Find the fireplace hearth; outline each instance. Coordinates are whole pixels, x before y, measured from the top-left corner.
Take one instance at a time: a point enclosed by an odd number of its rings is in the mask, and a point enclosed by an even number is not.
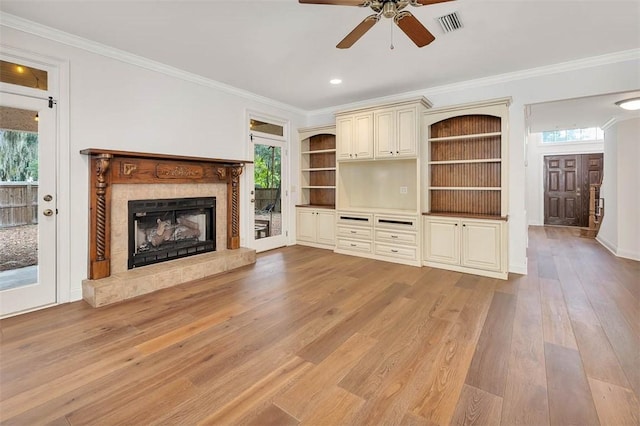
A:
[[[150,200],[133,200],[128,202],[129,221],[128,219],[129,248],[128,269],[208,252],[216,251],[215,197],[201,197],[197,198],[162,199]]]

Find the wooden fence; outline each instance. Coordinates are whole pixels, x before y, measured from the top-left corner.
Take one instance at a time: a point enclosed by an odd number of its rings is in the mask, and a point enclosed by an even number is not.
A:
[[[281,212],[281,201],[279,192],[279,188],[256,188],[255,191],[255,210],[263,211],[270,207],[271,204],[275,204],[272,209],[275,212]]]
[[[38,182],[0,182],[0,228],[7,227],[31,224],[37,224],[38,194]]]

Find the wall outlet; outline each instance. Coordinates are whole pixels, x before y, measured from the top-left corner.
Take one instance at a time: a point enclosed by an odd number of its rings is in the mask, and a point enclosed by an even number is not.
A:
[[[408,192],[408,188],[405,186],[401,186],[400,189],[400,194],[407,194]]]

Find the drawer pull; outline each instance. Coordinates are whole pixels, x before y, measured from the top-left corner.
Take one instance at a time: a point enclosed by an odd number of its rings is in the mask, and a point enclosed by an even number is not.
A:
[[[392,220],[384,219],[380,219],[379,222],[382,223],[399,225],[403,225],[412,226],[413,224],[414,223],[410,221]]]
[[[389,236],[392,238],[396,238],[397,240],[398,236],[399,235],[393,235]]]
[[[356,234],[357,232],[358,231],[351,230],[350,233],[352,234]]]
[[[352,247],[357,247],[357,245],[352,243],[352,244],[349,245]]]
[[[398,250],[392,249],[391,248],[391,252],[394,253],[398,253]]]
[[[348,216],[340,216],[340,219],[343,220],[348,220],[359,221],[368,222],[369,219],[367,218],[358,217]]]

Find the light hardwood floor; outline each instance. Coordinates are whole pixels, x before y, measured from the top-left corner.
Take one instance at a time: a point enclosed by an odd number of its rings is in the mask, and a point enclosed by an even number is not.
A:
[[[616,258],[592,240],[581,239],[565,228],[530,228],[529,274],[502,281],[428,268],[417,268],[335,254],[329,251],[297,246],[260,254],[257,264],[217,277],[183,285],[110,307],[93,309],[81,301],[0,321],[0,422],[4,425],[220,424],[307,425],[422,425],[472,424],[493,425],[639,425],[640,365],[640,263]]]

